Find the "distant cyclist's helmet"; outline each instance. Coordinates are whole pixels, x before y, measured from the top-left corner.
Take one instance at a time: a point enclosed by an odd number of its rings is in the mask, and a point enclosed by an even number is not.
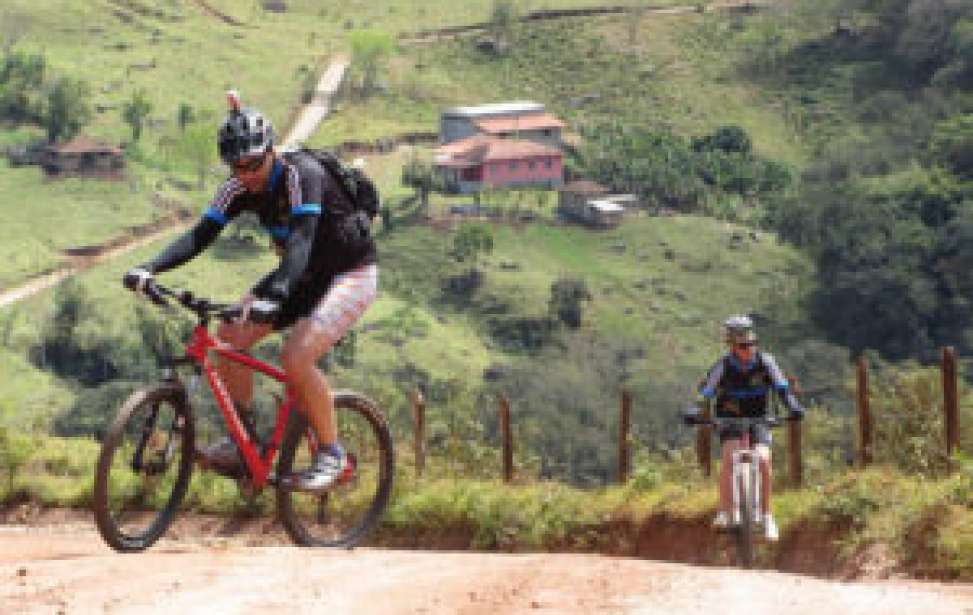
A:
[[[274,134],[271,122],[258,111],[250,108],[231,109],[220,129],[218,135],[219,154],[224,163],[231,165],[243,158],[264,153],[270,150],[273,146]]]
[[[753,322],[750,317],[743,315],[735,315],[728,318],[723,324],[725,342],[729,344],[746,343],[757,343],[757,338],[753,328]]]

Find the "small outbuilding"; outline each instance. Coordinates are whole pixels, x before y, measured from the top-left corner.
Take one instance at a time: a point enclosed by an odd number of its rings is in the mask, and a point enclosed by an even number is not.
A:
[[[118,175],[124,167],[124,153],[120,148],[103,143],[86,136],[80,135],[66,142],[47,146],[44,150],[41,159],[41,165],[49,175],[95,176],[99,177]]]
[[[626,210],[626,206],[637,206],[636,198],[632,195],[611,195],[608,188],[590,180],[577,180],[562,186],[559,190],[558,212],[563,218],[599,228],[608,228],[616,226],[621,222]]]

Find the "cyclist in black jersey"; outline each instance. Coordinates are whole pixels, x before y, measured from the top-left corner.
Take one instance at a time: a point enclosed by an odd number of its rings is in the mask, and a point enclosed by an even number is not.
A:
[[[700,392],[704,398],[716,400],[716,416],[736,416],[757,417],[766,415],[770,391],[776,391],[789,410],[791,419],[803,418],[804,409],[789,388],[789,384],[772,355],[757,350],[757,339],[749,316],[732,316],[724,322],[724,336],[730,350],[720,357],[708,373],[700,388]],[[771,477],[770,430],[765,426],[755,426],[750,436],[758,452],[762,494],[761,503],[765,535],[770,540],[778,540],[778,530],[770,509]],[[731,503],[731,469],[733,452],[740,447],[743,433],[734,428],[722,428],[719,434],[722,450],[722,459],[720,475],[720,509],[713,524],[718,527],[726,527],[729,523]],[[694,424],[698,417],[698,410],[695,406],[686,411],[684,418],[687,424]]]
[[[225,225],[244,211],[254,212],[270,235],[281,258],[279,266],[264,277],[241,299],[245,317],[219,327],[218,338],[239,350],[247,350],[271,332],[293,327],[282,349],[281,362],[322,447],[309,468],[289,477],[280,477],[285,486],[311,491],[328,489],[345,468],[347,458],[337,438],[331,392],[324,374],[316,367],[319,359],[339,340],[377,297],[376,247],[368,234],[351,243],[336,225],[343,218],[333,213],[353,210],[336,180],[313,156],[303,151],[283,153],[275,151],[272,124],[258,110],[241,108],[237,94],[229,92],[230,111],[218,134],[220,156],[233,172],[220,187],[199,222],[154,259],[127,272],[124,281],[128,287],[141,292],[155,275],[185,264],[212,244]],[[244,366],[221,360],[216,366],[251,436],[255,433],[252,406],[252,372]],[[200,452],[202,462],[228,475],[239,475],[244,465],[235,443],[228,437]],[[247,316],[262,314],[261,323]]]

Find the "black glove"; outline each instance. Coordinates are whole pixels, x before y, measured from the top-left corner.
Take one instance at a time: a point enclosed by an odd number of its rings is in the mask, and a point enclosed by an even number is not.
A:
[[[153,274],[144,267],[138,266],[125,273],[123,277],[123,285],[130,290],[140,293],[145,293],[146,289],[153,282]]]
[[[797,421],[803,420],[805,412],[804,408],[800,406],[795,407],[790,409],[787,419]]]
[[[689,408],[682,413],[682,420],[685,425],[690,426],[697,425],[700,421],[700,411],[696,408]]]
[[[247,314],[247,320],[259,324],[273,324],[279,314],[280,306],[278,302],[266,299],[257,299],[250,304]]]

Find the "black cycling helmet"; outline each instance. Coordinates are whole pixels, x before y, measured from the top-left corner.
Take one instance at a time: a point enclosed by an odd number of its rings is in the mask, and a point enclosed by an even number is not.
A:
[[[273,147],[274,134],[271,122],[258,110],[250,108],[241,108],[239,98],[236,92],[230,91],[227,96],[230,107],[230,111],[219,130],[218,139],[219,154],[224,163],[232,165],[242,158],[265,153]]]

